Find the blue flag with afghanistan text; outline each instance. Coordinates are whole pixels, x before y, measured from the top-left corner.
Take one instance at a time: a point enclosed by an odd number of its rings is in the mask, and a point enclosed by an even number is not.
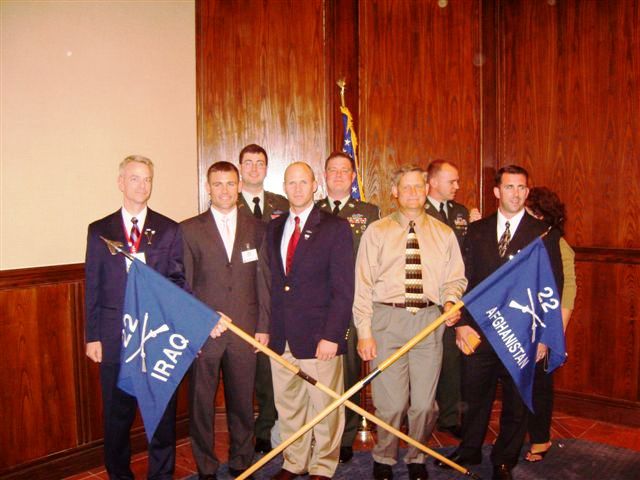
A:
[[[354,160],[356,168],[356,176],[352,183],[351,192],[351,197],[357,200],[365,200],[360,177],[358,173],[359,165],[357,155],[357,139],[350,110],[345,106],[340,107],[343,123],[343,140],[342,151]]]
[[[560,292],[558,292],[547,251],[541,239],[537,238],[463,297],[463,302],[513,379],[525,404],[532,411],[532,392],[537,346],[540,341],[549,348],[548,361],[548,372],[552,371],[564,363],[566,355],[565,342],[561,315]]]
[[[124,303],[121,360],[121,366],[118,382],[119,388],[137,398],[144,424],[147,437],[150,441],[174,393],[188,369],[219,319],[220,315],[139,260],[133,260],[129,270]]]

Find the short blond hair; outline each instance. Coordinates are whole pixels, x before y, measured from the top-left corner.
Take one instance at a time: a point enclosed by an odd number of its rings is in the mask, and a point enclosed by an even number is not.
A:
[[[119,167],[119,173],[120,177],[123,174],[124,170],[128,164],[135,162],[144,164],[148,166],[151,172],[151,176],[153,177],[154,171],[154,165],[152,161],[148,158],[140,155],[130,155],[120,162]]]
[[[397,187],[402,176],[408,173],[415,172],[419,172],[423,177],[426,183],[427,179],[427,175],[425,170],[421,166],[414,164],[406,164],[399,167],[393,171],[392,176],[392,185]]]

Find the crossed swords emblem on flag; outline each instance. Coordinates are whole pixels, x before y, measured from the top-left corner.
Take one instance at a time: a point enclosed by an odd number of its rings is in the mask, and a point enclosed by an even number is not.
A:
[[[530,288],[527,288],[527,290],[529,301],[529,305],[523,305],[519,304],[516,300],[510,300],[509,307],[520,311],[525,314],[530,314],[532,321],[532,336],[531,341],[535,343],[536,335],[536,331],[538,324],[542,327],[546,329],[546,324],[542,320],[536,313],[532,293]]]
[[[146,361],[145,344],[149,339],[157,337],[160,334],[170,330],[167,324],[162,325],[156,329],[151,329],[147,333],[147,327],[149,314],[145,313],[142,324],[141,338],[139,347],[124,362],[128,363],[135,359],[139,354],[141,358],[141,371],[146,373]],[[128,346],[133,334],[138,326],[139,320],[137,319],[134,320],[130,315],[126,314],[124,317],[123,340],[124,347]],[[128,322],[129,329],[127,330],[127,324]]]

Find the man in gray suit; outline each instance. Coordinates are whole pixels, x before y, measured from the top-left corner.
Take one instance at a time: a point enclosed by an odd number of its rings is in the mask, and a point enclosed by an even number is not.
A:
[[[186,279],[196,297],[214,309],[229,316],[237,326],[253,336],[264,345],[268,343],[268,325],[259,323],[256,284],[258,253],[264,232],[264,224],[252,216],[241,212],[236,205],[241,184],[237,168],[229,162],[216,162],[208,169],[206,187],[211,199],[211,209],[181,223],[184,242],[184,259]],[[193,452],[200,479],[215,480],[219,462],[214,453],[214,400],[221,369],[224,377],[225,402],[230,439],[229,472],[234,478],[249,467],[253,458],[253,394],[256,360],[252,347],[234,334],[227,332],[217,339],[208,339],[192,368],[190,399],[191,420],[190,431]]]
[[[238,198],[238,207],[240,211],[248,212],[258,219],[266,223],[289,211],[289,201],[281,195],[264,190],[264,182],[268,168],[268,155],[264,148],[256,144],[249,144],[242,149],[239,155],[239,162],[242,181],[242,191]],[[259,453],[266,453],[271,450],[271,431],[277,419],[277,413],[274,401],[273,388],[269,358],[264,353],[258,353],[257,357],[255,390],[258,407],[258,415],[255,421],[255,451]]]

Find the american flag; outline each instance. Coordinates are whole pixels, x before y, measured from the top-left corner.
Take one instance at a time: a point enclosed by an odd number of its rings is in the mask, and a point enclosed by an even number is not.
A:
[[[351,191],[351,196],[357,200],[365,200],[361,180],[358,172],[359,170],[359,165],[357,157],[357,139],[351,114],[348,108],[342,105],[340,108],[342,114],[344,133],[343,140],[342,151],[354,159],[356,167],[356,176],[352,184]]]

